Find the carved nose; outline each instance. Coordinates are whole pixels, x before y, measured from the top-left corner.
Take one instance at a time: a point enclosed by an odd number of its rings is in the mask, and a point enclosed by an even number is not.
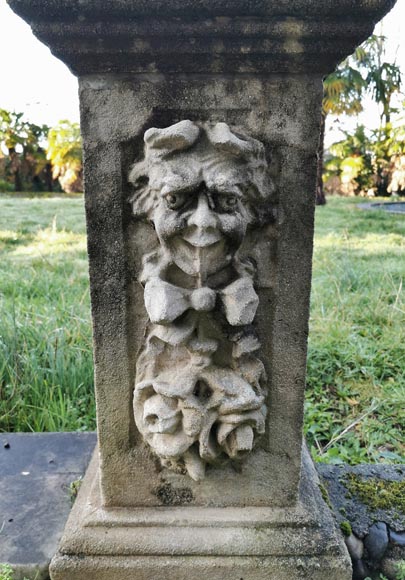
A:
[[[193,213],[189,218],[188,223],[189,226],[195,226],[202,229],[215,228],[217,225],[217,219],[216,215],[209,206],[207,196],[204,194],[200,194],[198,199],[198,203],[197,207]]]

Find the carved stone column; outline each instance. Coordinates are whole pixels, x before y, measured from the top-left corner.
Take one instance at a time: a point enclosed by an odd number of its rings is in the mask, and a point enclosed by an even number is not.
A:
[[[323,77],[373,31],[373,24],[393,6],[394,0],[285,0],[279,2],[235,0],[8,0],[11,7],[31,24],[34,33],[79,76],[82,132],[84,141],[86,205],[93,323],[99,450],[90,467],[51,569],[53,580],[206,579],[341,580],[352,578],[349,558],[320,493],[311,461],[302,449],[302,426],[311,270],[316,164]]]

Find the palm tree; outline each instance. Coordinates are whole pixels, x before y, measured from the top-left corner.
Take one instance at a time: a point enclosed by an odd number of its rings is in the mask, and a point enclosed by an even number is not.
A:
[[[52,163],[54,179],[58,178],[63,190],[68,193],[75,192],[79,192],[83,190],[82,175],[82,149],[79,123],[73,123],[67,120],[62,120],[54,127],[50,129],[48,136],[47,159]]]
[[[378,36],[372,36],[366,42],[366,54],[364,65],[367,71],[366,82],[370,92],[375,102],[379,105],[380,111],[380,120],[379,127],[377,131],[375,173],[377,177],[377,191],[379,195],[387,195],[390,173],[389,169],[391,162],[390,144],[392,135],[393,128],[391,122],[391,116],[393,112],[397,112],[392,103],[393,95],[401,91],[401,72],[399,67],[394,63],[389,63],[384,60],[385,54],[384,37]]]
[[[380,35],[372,35],[349,57],[338,66],[335,72],[328,76],[324,82],[324,95],[321,122],[321,132],[318,153],[318,167],[316,197],[316,204],[321,205],[326,202],[323,190],[322,178],[325,122],[328,114],[339,115],[355,115],[363,111],[362,98],[368,92],[381,109],[379,141],[386,140],[391,126],[392,100],[393,95],[401,90],[401,75],[399,67],[394,63],[390,63],[385,60],[385,37]],[[385,185],[381,166],[376,171],[383,188]]]
[[[317,172],[316,201],[316,205],[324,205],[326,200],[323,188],[323,180],[322,180],[324,156],[324,144],[326,120],[328,114],[339,115],[353,115],[357,114],[363,110],[362,101],[363,93],[366,87],[366,82],[359,70],[352,65],[352,61],[359,64],[364,56],[364,49],[362,46],[357,48],[354,55],[344,60],[337,68],[337,69],[324,80],[324,94],[322,106],[321,117],[320,136],[318,150]]]

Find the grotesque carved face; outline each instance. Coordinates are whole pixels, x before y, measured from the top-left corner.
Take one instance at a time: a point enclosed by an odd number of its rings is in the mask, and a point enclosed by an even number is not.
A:
[[[134,215],[147,218],[154,226],[160,246],[144,256],[141,280],[145,285],[144,301],[151,325],[144,349],[137,361],[137,380],[134,392],[134,415],[136,424],[144,439],[167,467],[187,473],[196,480],[204,478],[205,464],[239,459],[251,451],[256,437],[264,432],[266,412],[262,387],[265,368],[253,353],[260,347],[251,330],[244,332],[244,326],[252,324],[259,299],[254,289],[252,269],[236,255],[245,237],[248,227],[259,222],[269,208],[271,186],[263,145],[254,139],[233,133],[227,125],[183,121],[165,129],[151,129],[145,133],[145,159],[132,168],[129,178],[135,188],[132,204]],[[231,332],[230,326],[238,327],[237,332]]]
[[[171,259],[181,270],[190,275],[209,275],[226,267],[231,261],[235,253],[243,240],[250,217],[242,191],[238,186],[230,181],[226,188],[221,182],[216,184],[214,175],[211,183],[194,181],[183,187],[178,187],[175,179],[168,178],[160,193],[158,204],[151,217],[161,244],[168,250]]]
[[[145,134],[146,150],[145,161],[134,166],[129,179],[137,186],[140,179],[144,184],[146,176],[148,183],[133,198],[134,213],[147,215],[154,226],[161,245],[167,252],[171,261],[186,274],[203,278],[221,270],[231,263],[244,238],[247,228],[255,219],[255,204],[263,203],[271,192],[262,143],[250,138],[245,139],[232,133],[227,125],[220,123],[202,128],[189,121],[184,121],[166,129],[151,129]]]

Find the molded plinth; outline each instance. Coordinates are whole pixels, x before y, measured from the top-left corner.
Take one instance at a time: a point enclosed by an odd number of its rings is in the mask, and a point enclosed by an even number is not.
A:
[[[305,452],[302,469],[301,499],[294,508],[205,508],[187,507],[187,496],[181,497],[181,490],[168,490],[180,505],[160,508],[104,508],[101,504],[98,481],[98,459],[94,457],[65,530],[58,553],[52,561],[51,572],[53,580],[108,580],[150,579],[159,580],[199,580],[202,575],[208,580],[217,580],[225,578],[248,578],[252,580],[301,580],[306,577],[315,580],[351,580],[350,559],[329,509],[321,497],[319,481],[309,456]]]

